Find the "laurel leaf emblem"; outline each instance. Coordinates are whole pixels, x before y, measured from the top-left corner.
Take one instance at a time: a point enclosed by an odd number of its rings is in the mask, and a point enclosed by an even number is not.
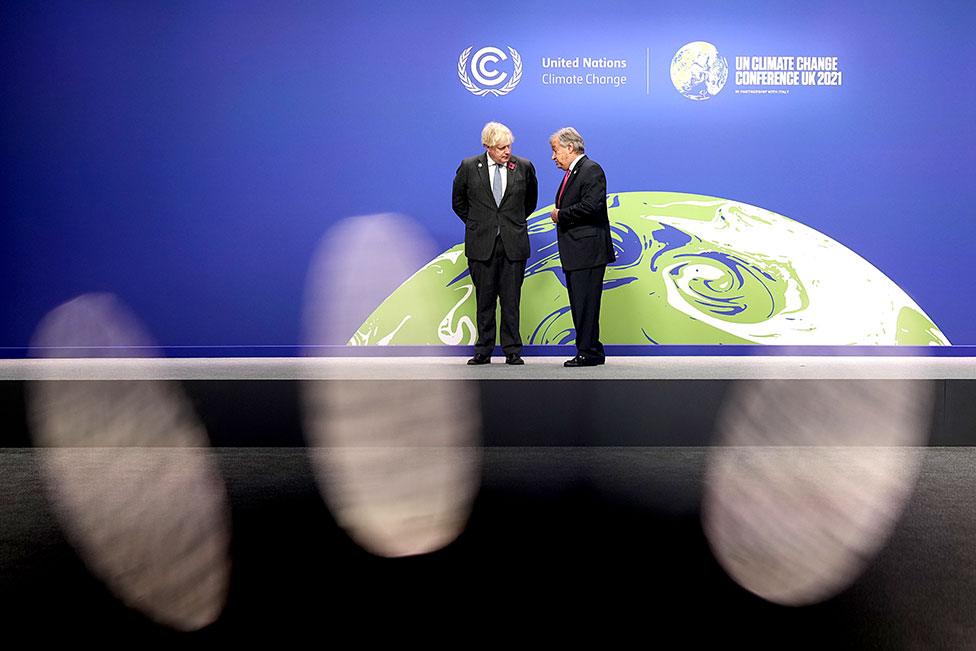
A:
[[[505,85],[497,89],[484,89],[480,88],[472,82],[467,73],[467,64],[473,47],[469,47],[463,50],[458,60],[458,75],[462,84],[468,91],[477,96],[483,96],[489,94],[499,96],[507,94],[513,90],[521,80],[523,72],[523,66],[521,57],[517,50],[509,46],[507,48],[512,58],[514,66],[513,74]]]

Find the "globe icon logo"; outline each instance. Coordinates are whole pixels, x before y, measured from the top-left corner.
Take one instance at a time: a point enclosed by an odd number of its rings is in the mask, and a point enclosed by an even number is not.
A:
[[[721,91],[728,79],[728,64],[726,58],[722,57],[715,46],[708,42],[697,41],[688,43],[678,50],[671,63],[670,74],[673,85],[685,97],[692,100],[707,100]]]

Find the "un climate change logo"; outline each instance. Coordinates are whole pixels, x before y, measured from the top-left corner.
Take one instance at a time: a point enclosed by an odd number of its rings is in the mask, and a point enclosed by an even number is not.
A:
[[[494,64],[507,60],[509,56],[499,48],[489,46],[481,48],[471,56],[472,47],[463,50],[458,59],[458,75],[465,88],[473,94],[479,96],[490,94],[497,96],[504,95],[514,89],[521,79],[522,75],[522,61],[518,52],[512,47],[507,48],[512,60],[514,68],[511,75],[494,68]],[[468,62],[470,58],[470,73],[480,86],[475,84],[468,76]],[[494,88],[503,83],[508,78],[508,82],[499,88]]]
[[[728,76],[728,64],[726,58],[722,57],[715,46],[708,42],[696,41],[684,45],[673,58],[670,69],[671,80],[676,89],[687,98],[693,100],[707,100],[720,92],[726,83]]]

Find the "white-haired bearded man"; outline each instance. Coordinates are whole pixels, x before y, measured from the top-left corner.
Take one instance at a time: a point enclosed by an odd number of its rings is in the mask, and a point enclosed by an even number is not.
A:
[[[554,208],[551,212],[551,219],[557,226],[557,241],[566,283],[576,337],[577,355],[563,364],[568,367],[595,366],[605,363],[604,345],[599,341],[600,307],[606,266],[616,260],[608,217],[606,176],[601,166],[586,155],[582,136],[573,127],[564,127],[550,137],[552,159],[565,174],[556,195]]]

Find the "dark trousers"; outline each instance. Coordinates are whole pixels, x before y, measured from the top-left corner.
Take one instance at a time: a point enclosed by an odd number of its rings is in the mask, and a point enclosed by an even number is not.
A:
[[[521,289],[526,265],[526,260],[511,261],[507,258],[500,237],[496,237],[492,254],[487,261],[468,260],[468,264],[475,290],[477,309],[478,338],[475,347],[475,352],[490,355],[495,345],[496,329],[496,307],[500,298],[501,310],[501,320],[500,337],[503,350],[507,354],[521,352],[522,344],[519,329]]]
[[[605,359],[604,347],[599,340],[599,321],[603,284],[606,264],[594,267],[565,272],[572,317],[576,334],[576,343],[579,354],[588,358]]]

